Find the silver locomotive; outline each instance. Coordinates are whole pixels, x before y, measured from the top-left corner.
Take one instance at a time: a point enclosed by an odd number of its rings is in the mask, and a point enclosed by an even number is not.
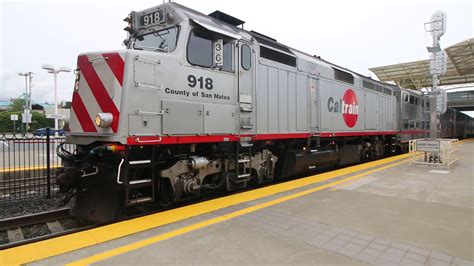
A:
[[[329,167],[376,159],[403,149],[402,128],[407,114],[415,113],[415,122],[427,120],[421,109],[410,110],[400,98],[409,93],[399,88],[378,82],[349,70],[279,43],[274,39],[259,33],[238,28],[245,22],[219,11],[206,15],[175,3],[168,3],[138,12],[133,12],[126,18],[128,37],[124,42],[127,48],[123,51],[93,52],[79,55],[67,143],[77,144],[77,151],[73,155],[59,148],[58,153],[64,160],[64,167],[56,177],[62,191],[74,200],[73,215],[100,222],[111,221],[123,215],[130,207],[149,203],[167,205],[196,198],[213,191],[231,191]]]

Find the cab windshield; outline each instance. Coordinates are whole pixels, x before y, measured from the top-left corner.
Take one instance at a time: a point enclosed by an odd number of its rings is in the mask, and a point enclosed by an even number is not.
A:
[[[158,31],[153,31],[149,33],[138,36],[132,44],[132,48],[138,50],[143,50],[161,52],[171,52],[175,50],[177,42],[178,36],[178,31],[179,33],[178,27],[170,28]]]

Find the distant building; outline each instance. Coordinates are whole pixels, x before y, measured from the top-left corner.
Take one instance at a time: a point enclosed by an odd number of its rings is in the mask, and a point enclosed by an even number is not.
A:
[[[0,101],[0,111],[7,111],[11,108],[10,107],[11,102],[9,101]]]

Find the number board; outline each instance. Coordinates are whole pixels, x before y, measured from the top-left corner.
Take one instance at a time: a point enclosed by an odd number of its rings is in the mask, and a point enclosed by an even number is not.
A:
[[[139,17],[139,20],[140,26],[148,26],[159,23],[163,22],[165,20],[164,15],[162,10],[158,10],[153,12],[144,14]]]

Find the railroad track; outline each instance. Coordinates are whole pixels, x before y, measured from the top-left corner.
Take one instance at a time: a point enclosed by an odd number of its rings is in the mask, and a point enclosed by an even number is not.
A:
[[[48,239],[85,230],[95,227],[95,224],[81,222],[69,215],[69,207],[56,210],[50,211],[27,215],[0,220],[0,250]]]

